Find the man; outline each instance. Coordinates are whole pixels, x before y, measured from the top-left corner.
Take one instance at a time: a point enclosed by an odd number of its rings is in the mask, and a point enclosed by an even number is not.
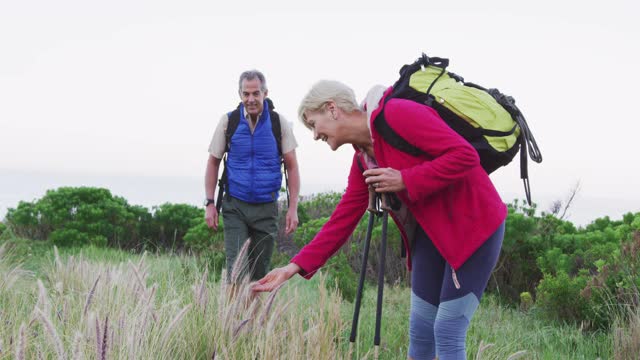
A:
[[[251,240],[248,251],[248,266],[253,281],[267,275],[278,229],[277,217],[278,213],[277,197],[282,185],[281,160],[280,155],[272,126],[273,116],[280,119],[282,157],[288,173],[290,197],[290,201],[286,216],[286,234],[291,234],[298,225],[297,210],[300,180],[295,150],[297,146],[290,124],[282,115],[273,112],[272,104],[267,97],[268,91],[264,75],[259,70],[244,71],[239,77],[239,93],[241,101],[236,113],[231,112],[223,115],[217,126],[210,144],[205,176],[206,205],[205,218],[208,226],[217,231],[219,215],[215,205],[214,195],[221,160],[227,150],[225,133],[229,124],[230,117],[239,116],[238,126],[230,138],[226,164],[228,177],[222,208],[224,227],[227,276],[227,281],[231,280],[231,270],[238,254],[247,239]]]

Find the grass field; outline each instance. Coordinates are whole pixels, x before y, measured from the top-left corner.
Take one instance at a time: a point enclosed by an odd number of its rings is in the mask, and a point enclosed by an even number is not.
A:
[[[59,252],[47,245],[15,240],[0,250],[0,353],[0,359],[212,359],[349,359],[349,336],[353,304],[341,300],[328,279],[321,275],[309,281],[296,277],[272,295],[265,294],[252,300],[247,286],[241,286],[231,302],[228,295],[231,291],[222,283],[213,280],[193,257],[128,253],[123,251],[96,248],[70,249]],[[582,332],[578,327],[545,322],[536,316],[535,310],[525,313],[501,306],[495,297],[485,296],[472,322],[467,340],[468,358],[475,359],[483,343],[480,359],[506,359],[515,354],[524,359],[606,359],[614,357],[614,336],[609,332]],[[406,357],[410,289],[401,287],[386,287],[380,353],[380,359],[402,359]],[[373,358],[376,287],[369,284],[363,302],[358,340],[351,355],[353,359]]]

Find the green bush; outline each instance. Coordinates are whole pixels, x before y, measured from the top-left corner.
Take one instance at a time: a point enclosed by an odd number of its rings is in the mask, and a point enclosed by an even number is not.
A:
[[[130,233],[132,237],[129,242],[130,247],[141,252],[144,250],[154,250],[158,247],[153,246],[154,232],[153,216],[147,208],[139,205],[132,205],[128,207],[128,212],[132,215],[133,223],[131,224]]]
[[[64,246],[68,244],[79,245],[83,243],[91,243],[99,246],[106,242],[108,246],[140,250],[149,249],[181,249],[184,245],[183,238],[191,227],[201,222],[204,216],[203,210],[191,205],[166,203],[153,208],[153,214],[145,207],[128,204],[124,198],[112,195],[108,189],[85,187],[62,187],[55,190],[49,190],[42,198],[32,202],[20,202],[16,208],[9,208],[6,216],[7,224],[17,236],[38,240],[47,240],[55,232],[54,243]],[[70,240],[65,240],[63,235],[68,236]]]
[[[92,245],[98,247],[107,247],[107,240],[104,236],[98,235],[92,235],[73,229],[60,229],[52,232],[49,238],[53,244],[59,247],[79,247],[88,245]]]
[[[62,187],[58,189],[47,191],[44,197],[34,202],[20,202],[16,209],[10,208],[6,217],[7,223],[17,236],[40,240],[47,240],[54,231],[69,230],[76,230],[68,235],[72,236],[72,241],[64,241],[60,235],[56,235],[56,241],[63,243],[74,243],[85,240],[82,234],[86,234],[86,238],[97,243],[104,243],[105,238],[108,245],[113,246],[130,248],[138,246],[143,236],[139,231],[140,208],[132,208],[124,198],[113,196],[108,189],[85,187]]]
[[[639,306],[640,290],[640,233],[633,225],[636,219],[640,219],[640,214],[632,215],[626,214],[622,221],[610,221],[607,217],[595,220],[592,224],[574,234],[558,234],[554,236],[550,248],[544,251],[537,261],[539,267],[545,274],[544,278],[537,287],[537,305],[546,314],[555,319],[585,324],[593,328],[606,328],[611,325],[615,317]]]
[[[183,204],[174,204],[166,203],[153,208],[153,224],[152,229],[153,239],[159,247],[173,249],[179,249],[184,247],[184,237],[191,227],[195,226],[203,222],[204,217],[204,213],[203,209],[191,205]]]
[[[222,221],[220,221],[218,230],[216,231],[208,227],[203,218],[200,218],[197,224],[189,228],[184,237],[184,243],[187,249],[199,254],[204,251],[209,251],[213,250],[218,251],[224,251],[224,234]]]
[[[533,299],[532,295],[528,292],[524,292],[520,294],[520,310],[526,312],[530,310],[533,305]]]
[[[304,247],[307,244],[313,239],[320,230],[324,224],[328,221],[329,217],[321,217],[323,218],[312,219],[299,226],[296,232],[296,236],[294,238],[294,243],[300,248]]]
[[[354,269],[347,256],[345,250],[337,252],[325,265],[324,268],[330,278],[330,283],[335,283],[342,297],[346,300],[352,302],[355,296],[357,284],[357,274]],[[316,235],[327,221],[329,217],[307,220],[297,231],[295,241],[296,245],[302,247],[310,242]],[[357,250],[357,244],[351,243],[351,247],[345,246],[347,251],[352,248]]]
[[[347,258],[344,253],[339,253],[328,261],[326,265],[327,273],[330,279],[329,283],[335,283],[342,298],[350,302],[353,302],[357,290],[358,276],[352,269]]]
[[[321,218],[330,216],[335,209],[342,197],[342,193],[335,192],[331,191],[332,192],[327,192],[313,195],[304,199],[299,204],[299,218],[300,224],[304,223],[308,220]]]
[[[40,240],[44,240],[48,237],[49,231],[48,227],[40,224],[38,211],[36,208],[36,204],[31,202],[20,201],[15,209],[11,208],[8,209],[6,217],[7,227],[11,228],[18,237]]]
[[[587,271],[582,271],[580,275],[570,276],[563,272],[553,275],[546,275],[537,288],[538,294],[536,305],[546,317],[551,319],[574,324],[580,324],[585,329],[604,329],[608,327],[619,313],[616,309],[617,305],[609,295],[608,290],[602,287],[595,289],[589,287],[589,283],[592,281]]]
[[[336,261],[335,266],[339,269],[336,278],[342,284],[340,290],[346,294],[345,298],[349,297],[351,287],[356,288],[350,281],[356,281],[361,268],[362,258],[369,218],[368,212],[363,216],[342,249],[336,253],[333,258],[328,261],[326,267],[333,265],[332,261]],[[405,282],[407,276],[406,265],[406,259],[401,257],[401,235],[393,220],[389,216],[387,232],[387,254],[385,268],[385,279],[387,283],[392,284]],[[376,217],[372,232],[366,277],[368,281],[377,281],[377,270],[379,263],[379,256],[382,233],[382,222],[380,217]],[[309,243],[317,234],[328,220],[328,216],[315,219],[310,219],[298,228],[294,241],[297,246],[302,247]],[[328,199],[336,200],[333,196],[319,197],[327,204],[333,204]],[[341,260],[332,260],[337,258]]]
[[[196,258],[200,267],[208,267],[211,280],[215,281],[219,281],[222,271],[226,265],[226,256],[224,251],[205,251],[198,254]]]
[[[271,259],[271,269],[275,269],[274,268],[286,266],[290,262],[291,258],[289,254],[279,251],[275,248]]]
[[[587,318],[590,314],[589,303],[585,298],[580,295],[582,290],[586,285],[588,280],[586,276],[569,277],[565,272],[560,272],[555,275],[546,274],[537,287],[537,294],[536,305],[549,318],[575,323]]]
[[[222,221],[221,217],[218,230],[216,231],[208,227],[202,216],[197,224],[191,227],[184,236],[184,241],[185,247],[196,255],[201,266],[207,266],[214,279],[218,279],[220,274],[226,263],[226,259],[224,247],[224,234]]]
[[[6,229],[6,225],[4,223],[0,222],[0,236],[2,236],[2,235]]]
[[[591,276],[581,294],[590,302],[594,316],[598,321],[594,325],[600,327],[605,327],[611,325],[616,316],[621,317],[628,315],[629,311],[640,311],[640,231],[635,231],[632,238],[620,244],[620,249],[608,260],[597,260],[594,265],[596,269],[595,274]]]
[[[0,241],[0,245],[6,248],[1,260],[11,264],[17,264],[24,265],[24,269],[33,270],[34,265],[40,265],[41,259],[50,255],[52,250],[52,244],[47,241],[35,241],[28,239],[11,236],[5,236]],[[36,260],[36,264],[32,263],[35,258]]]
[[[535,300],[535,308],[551,318],[562,321],[580,323],[585,327],[604,328],[610,325],[614,314],[619,313],[623,307],[637,307],[640,287],[640,235],[635,235],[640,227],[640,214],[624,214],[622,221],[613,221],[607,217],[595,220],[586,227],[577,229],[572,223],[557,218],[552,214],[536,214],[536,207],[515,202],[508,205],[509,210],[501,255],[488,286],[488,291],[494,292],[514,305],[523,302],[519,295],[525,292],[531,294]]]
[[[536,259],[544,248],[543,239],[540,233],[540,218],[535,216],[535,204],[531,206],[521,205],[517,200],[508,205],[508,214],[505,226],[505,234],[499,259],[488,286],[488,291],[496,293],[509,302],[515,305],[519,303],[519,295],[523,292],[534,293],[535,287],[543,276],[536,264]]]

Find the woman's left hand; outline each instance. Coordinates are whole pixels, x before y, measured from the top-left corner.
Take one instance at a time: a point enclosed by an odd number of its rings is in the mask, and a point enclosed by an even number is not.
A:
[[[363,173],[366,183],[373,187],[377,193],[388,192],[397,192],[407,189],[403,181],[402,176],[400,171],[390,168],[376,168],[367,170]]]
[[[280,285],[289,279],[294,275],[300,272],[301,268],[300,266],[294,263],[290,263],[283,267],[277,268],[272,270],[266,275],[255,283],[252,284],[251,289],[254,293],[257,292],[269,292],[275,289]]]

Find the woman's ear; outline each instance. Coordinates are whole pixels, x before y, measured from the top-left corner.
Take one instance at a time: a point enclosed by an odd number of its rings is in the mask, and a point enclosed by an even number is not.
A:
[[[326,110],[329,114],[332,119],[335,120],[337,119],[336,112],[337,107],[334,101],[328,101],[326,104]]]

